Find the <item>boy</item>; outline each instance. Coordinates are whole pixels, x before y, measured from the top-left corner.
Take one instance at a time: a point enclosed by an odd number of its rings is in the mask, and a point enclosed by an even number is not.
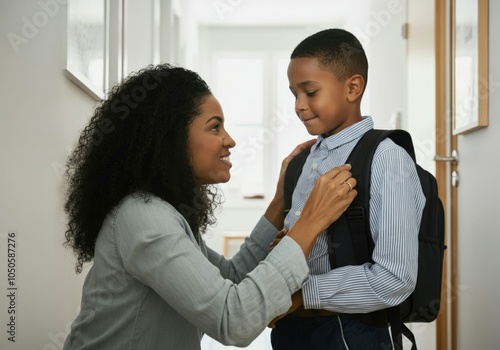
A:
[[[323,232],[318,238],[308,260],[311,275],[293,299],[293,305],[286,316],[276,321],[271,334],[273,349],[278,350],[302,349],[307,350],[330,349],[392,349],[388,326],[374,326],[360,320],[360,315],[400,304],[413,291],[416,282],[418,263],[418,231],[425,200],[414,163],[405,150],[395,144],[388,138],[380,143],[373,158],[370,193],[370,207],[369,222],[375,247],[372,256],[374,263],[331,269],[328,254],[327,232]],[[292,227],[298,218],[315,180],[332,167],[345,163],[348,156],[363,134],[374,127],[371,117],[361,117],[360,105],[367,81],[368,63],[363,47],[352,33],[339,29],[327,29],[319,32],[303,40],[292,52],[288,70],[290,89],[296,99],[295,106],[296,113],[310,134],[318,136],[305,163],[293,194],[291,210],[285,219],[285,229]]]

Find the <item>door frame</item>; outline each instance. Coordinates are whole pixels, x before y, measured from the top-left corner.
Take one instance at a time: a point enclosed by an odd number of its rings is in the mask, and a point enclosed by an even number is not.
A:
[[[439,189],[439,195],[444,205],[446,222],[446,234],[445,241],[446,247],[443,274],[443,282],[441,300],[441,310],[436,322],[436,349],[457,349],[457,316],[458,312],[457,289],[457,210],[457,188],[451,186],[451,173],[457,170],[457,164],[446,162],[436,162],[436,177]],[[452,74],[453,69],[451,57],[452,48],[451,27],[452,1],[435,0],[435,44],[436,66],[436,129],[435,134],[437,155],[450,155],[452,150],[457,149],[457,138],[452,132],[451,118],[454,112],[451,98]]]

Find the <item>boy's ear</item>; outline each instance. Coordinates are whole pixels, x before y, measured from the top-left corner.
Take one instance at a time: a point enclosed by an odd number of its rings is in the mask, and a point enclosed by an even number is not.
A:
[[[363,94],[365,87],[365,82],[364,78],[360,75],[356,74],[346,79],[346,83],[347,93],[347,98],[349,102],[354,102],[360,98]]]

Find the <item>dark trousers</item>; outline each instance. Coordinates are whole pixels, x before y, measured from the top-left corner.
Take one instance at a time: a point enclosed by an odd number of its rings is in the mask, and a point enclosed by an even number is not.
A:
[[[366,324],[360,321],[353,316],[345,314],[330,316],[320,316],[308,318],[289,315],[278,321],[275,328],[271,331],[271,342],[274,350],[348,350],[391,350],[393,349],[388,327],[374,327]]]

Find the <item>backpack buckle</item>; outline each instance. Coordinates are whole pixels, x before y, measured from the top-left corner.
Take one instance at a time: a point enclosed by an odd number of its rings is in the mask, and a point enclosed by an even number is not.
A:
[[[365,219],[365,212],[363,207],[355,207],[351,208],[348,208],[347,213],[348,220],[351,222],[356,221],[364,221]]]

